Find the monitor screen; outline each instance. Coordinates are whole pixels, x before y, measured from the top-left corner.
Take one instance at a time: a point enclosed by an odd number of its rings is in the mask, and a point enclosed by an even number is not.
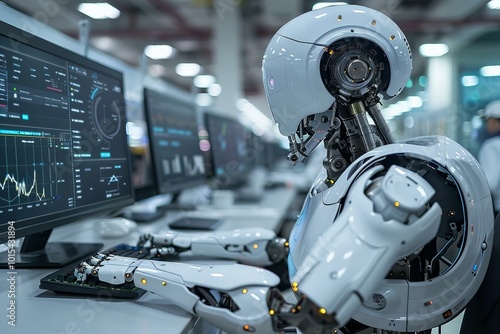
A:
[[[235,119],[218,114],[208,113],[205,116],[205,123],[209,138],[211,157],[211,171],[212,183],[218,188],[231,188],[239,186],[246,180],[248,173],[256,163],[255,157],[250,150],[251,140],[251,131]]]
[[[152,157],[159,193],[177,193],[188,188],[204,184],[206,179],[203,153],[200,146],[197,111],[195,104],[184,101],[150,89],[145,89],[144,94],[146,116]]]
[[[158,190],[156,184],[156,177],[154,172],[148,133],[145,117],[144,108],[144,103],[126,101],[127,111],[127,131],[130,149],[132,155],[133,165],[133,171],[132,180],[134,188],[135,200],[140,201],[158,195]]]
[[[24,256],[27,261],[38,262],[42,267],[42,260],[50,261],[55,243],[46,243],[53,228],[93,215],[109,213],[134,202],[131,180],[131,162],[125,128],[126,122],[122,74],[61,47],[4,23],[0,23],[0,239],[0,243],[10,243],[13,238],[25,237],[22,251],[41,252],[40,257]],[[84,250],[84,246],[80,244],[74,247]]]
[[[262,157],[262,165],[267,169],[271,170],[278,164],[282,162],[287,162],[287,158],[289,150],[281,146],[279,142],[272,141],[270,142],[266,142]],[[284,165],[288,167],[288,163]]]

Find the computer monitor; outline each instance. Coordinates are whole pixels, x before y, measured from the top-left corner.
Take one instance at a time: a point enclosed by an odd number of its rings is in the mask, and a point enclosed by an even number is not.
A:
[[[159,194],[154,171],[148,132],[144,107],[144,102],[126,101],[127,117],[127,131],[130,151],[131,151],[133,163],[132,172],[132,180],[134,189],[135,201],[141,201],[153,197]]]
[[[6,23],[0,21],[0,244],[6,244],[10,251],[15,239],[24,237],[21,250],[17,250],[15,260],[9,252],[1,252],[3,265],[15,262],[15,267],[59,267],[98,250],[103,245],[86,243],[63,243],[47,242],[54,228],[88,217],[107,214],[133,203],[134,199],[131,181],[131,160],[127,142],[123,81],[121,73]]]
[[[289,150],[284,147],[278,142],[275,141],[271,141],[266,143],[264,151],[264,160],[263,164],[268,170],[272,170],[277,164],[282,163],[286,161],[288,156]],[[290,166],[287,162],[286,166]]]
[[[170,193],[175,195],[183,190],[205,184],[206,176],[203,152],[200,147],[201,143],[199,135],[199,128],[196,104],[148,88],[144,88],[144,94],[145,110],[154,170],[156,177],[156,183],[160,194]]]
[[[228,188],[237,188],[246,182],[249,171],[255,166],[256,160],[255,156],[251,153],[249,148],[251,137],[251,131],[245,127],[236,119],[223,115],[212,113],[207,113],[204,115],[206,130],[207,128],[210,145],[210,169],[209,176],[214,187],[221,189]]]

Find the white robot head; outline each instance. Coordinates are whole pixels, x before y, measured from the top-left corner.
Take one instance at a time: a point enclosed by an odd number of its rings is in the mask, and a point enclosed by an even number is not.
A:
[[[362,6],[345,5],[332,6],[308,12],[297,17],[286,24],[277,32],[268,45],[263,58],[263,82],[271,113],[281,133],[286,136],[303,136],[299,132],[307,132],[310,137],[316,132],[327,132],[329,128],[319,127],[299,128],[310,115],[322,115],[337,103],[349,106],[362,100],[364,107],[368,109],[379,102],[379,95],[385,99],[390,99],[398,95],[407,83],[412,69],[412,57],[409,45],[402,31],[392,20],[380,12]],[[324,138],[315,138],[315,142],[320,141]],[[309,148],[302,147],[303,152]],[[320,117],[316,122],[322,122]],[[323,123],[328,121],[323,117]]]

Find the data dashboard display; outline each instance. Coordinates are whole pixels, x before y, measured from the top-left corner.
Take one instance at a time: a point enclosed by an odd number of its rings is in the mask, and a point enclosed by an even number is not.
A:
[[[248,173],[255,164],[255,152],[251,152],[254,148],[250,146],[251,134],[250,130],[245,127],[235,119],[215,114],[206,114],[205,117],[206,126],[209,136],[211,155],[211,173],[217,178],[227,183],[220,186],[230,186],[239,183],[246,178]]]
[[[177,192],[186,188],[203,184],[206,178],[204,157],[200,148],[200,140],[198,134],[198,123],[195,105],[180,101],[164,94],[146,88],[145,93],[145,108],[153,160],[160,193]]]
[[[132,198],[132,189],[130,179],[130,163],[125,126],[125,112],[121,74],[89,61],[89,66],[31,46],[30,41],[24,44],[0,34],[0,214],[3,222],[14,221],[22,226],[23,220],[27,224],[37,218],[49,217],[53,219],[91,210],[101,209],[112,203]]]

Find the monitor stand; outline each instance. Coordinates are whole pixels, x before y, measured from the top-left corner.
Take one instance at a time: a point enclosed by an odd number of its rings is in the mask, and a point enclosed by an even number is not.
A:
[[[15,248],[15,254],[9,254],[7,251],[0,253],[0,268],[4,269],[6,268],[12,270],[20,268],[59,268],[77,261],[95,253],[102,249],[103,244],[99,243],[85,243],[63,242],[48,242],[52,230],[49,230],[33,234],[25,237],[20,249]]]

